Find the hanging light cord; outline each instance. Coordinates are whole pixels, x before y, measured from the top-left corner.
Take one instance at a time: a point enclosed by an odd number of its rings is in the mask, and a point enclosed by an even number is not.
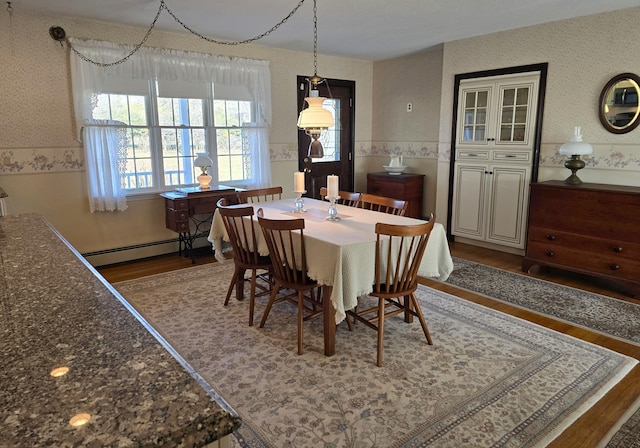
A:
[[[12,55],[14,54],[13,35],[13,8],[10,1],[6,1],[7,5],[6,11],[8,12],[9,16],[9,22],[10,42],[10,46]]]
[[[157,22],[163,10],[166,10],[171,17],[184,28],[191,33],[202,39],[212,43],[231,46],[245,44],[253,42],[268,36],[291,18],[305,2],[305,0],[299,0],[297,5],[293,8],[289,14],[268,30],[262,33],[250,38],[238,41],[223,41],[210,38],[199,33],[188,26],[183,22],[169,9],[164,0],[161,0],[159,8],[155,16],[153,21],[140,42],[125,56],[121,59],[110,63],[103,63],[95,61],[87,57],[76,50],[66,37],[62,38],[73,52],[84,61],[103,67],[108,67],[117,65],[125,62],[136,52],[142,47],[149,37]],[[317,68],[316,58],[317,54],[317,35],[316,0],[314,0],[314,72]],[[9,5],[7,9],[11,14],[11,2],[7,2]]]

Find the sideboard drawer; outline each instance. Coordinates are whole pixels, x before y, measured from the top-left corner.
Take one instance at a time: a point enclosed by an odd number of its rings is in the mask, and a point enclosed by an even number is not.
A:
[[[535,242],[529,242],[527,249],[527,257],[537,260],[544,260],[546,265],[559,267],[572,266],[578,271],[588,273],[599,274],[603,276],[625,280],[637,281],[640,270],[640,261],[628,258],[622,257],[612,251],[611,253],[598,253],[551,244]],[[579,265],[576,265],[576,260],[580,260]]]
[[[620,256],[626,258],[640,260],[640,244],[634,242],[610,240],[602,238],[586,236],[547,228],[537,227],[530,227],[528,235],[529,241],[534,242],[541,242],[552,245],[588,251],[596,253]]]

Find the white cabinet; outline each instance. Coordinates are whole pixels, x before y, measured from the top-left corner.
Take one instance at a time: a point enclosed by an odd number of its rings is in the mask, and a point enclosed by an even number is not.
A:
[[[539,72],[470,80],[460,83],[457,121],[452,210],[452,235],[502,246],[520,249],[525,248],[528,199],[534,141]]]
[[[526,223],[526,205],[531,168],[527,166],[468,163],[457,163],[456,168],[454,190],[453,234],[463,237],[518,248],[524,248]]]

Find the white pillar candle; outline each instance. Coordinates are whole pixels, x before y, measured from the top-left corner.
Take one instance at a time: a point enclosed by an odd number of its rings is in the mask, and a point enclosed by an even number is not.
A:
[[[294,192],[299,193],[301,193],[305,191],[305,184],[304,173],[302,172],[295,172],[294,175]]]
[[[327,194],[329,198],[334,198],[338,197],[339,191],[339,177],[336,175],[328,175],[327,178]]]

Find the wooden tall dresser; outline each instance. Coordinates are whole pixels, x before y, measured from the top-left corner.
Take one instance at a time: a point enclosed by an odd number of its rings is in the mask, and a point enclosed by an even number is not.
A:
[[[568,185],[561,181],[548,181],[531,184],[527,250],[522,263],[522,270],[526,272],[534,265],[545,265],[624,282],[630,286],[636,298],[640,293],[640,188],[636,187],[584,183],[579,185]]]
[[[423,218],[423,197],[424,175],[420,174],[390,174],[386,172],[381,172],[377,173],[367,173],[367,193],[408,201],[407,209],[405,215],[409,217],[419,218]]]

